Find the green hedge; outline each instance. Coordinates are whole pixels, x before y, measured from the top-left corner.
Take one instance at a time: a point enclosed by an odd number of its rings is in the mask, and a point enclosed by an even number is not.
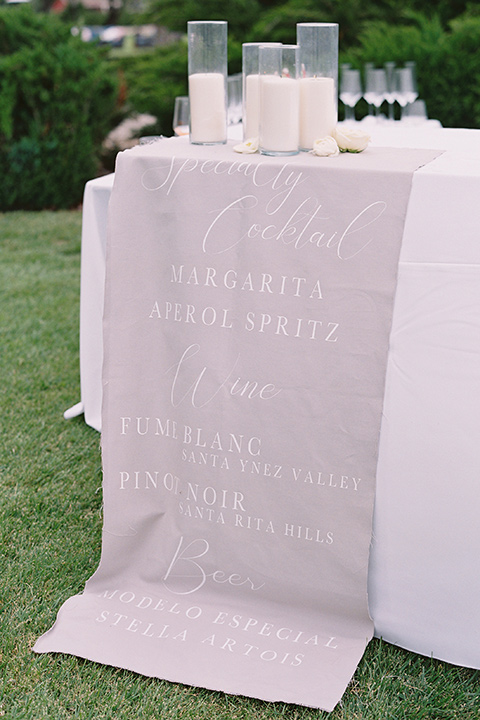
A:
[[[0,188],[0,210],[22,209],[65,208],[78,204],[81,200],[85,182],[97,173],[101,143],[111,124],[117,96],[117,81],[99,50],[72,36],[68,28],[55,17],[36,14],[28,8],[0,8],[0,173],[2,177]]]
[[[464,14],[446,25],[435,14],[429,17],[421,13],[405,12],[397,22],[375,19],[359,22],[355,43],[349,47],[345,39],[340,42],[341,62],[347,61],[360,68],[368,61],[380,67],[387,61],[394,61],[400,66],[406,61],[416,61],[420,97],[425,100],[430,117],[439,119],[445,127],[480,128],[480,16]],[[122,60],[128,91],[128,101],[132,110],[154,114],[159,120],[154,132],[170,135],[174,96],[187,92],[187,49],[185,41],[137,58]],[[311,6],[307,4],[303,15],[298,8],[298,0],[289,0],[286,4],[264,13],[245,39],[280,40],[285,41],[294,39],[296,21],[315,18]],[[229,33],[229,72],[238,72],[241,68],[241,42]],[[354,3],[350,0],[343,12]]]
[[[462,16],[451,22],[446,30],[437,16],[427,17],[421,14],[411,15],[411,23],[407,25],[394,25],[382,22],[371,23],[359,34],[359,46],[342,55],[342,60],[361,68],[365,62],[373,62],[377,67],[388,61],[396,61],[399,65],[406,61],[416,61],[420,97],[425,100],[430,117],[438,119],[446,127],[480,128],[480,17]]]
[[[3,7],[0,11],[0,210],[69,207],[80,202],[85,182],[97,173],[102,141],[113,125],[119,72],[127,84],[127,111],[151,113],[159,119],[151,133],[171,134],[174,97],[187,92],[187,49],[185,40],[149,53],[113,61],[105,58],[102,50],[73,37],[68,27],[55,17],[34,13],[29,8]],[[448,23],[434,14],[399,10],[394,22],[392,6],[380,13],[379,6],[366,6],[359,0],[346,0],[341,7],[342,16],[333,0],[321,0],[325,16],[341,23],[341,59],[361,68],[367,61],[379,66],[391,60],[400,64],[407,60],[416,60],[420,97],[425,99],[430,117],[438,118],[445,127],[480,127],[480,16],[472,9]],[[234,33],[234,22],[229,33],[229,72],[238,72],[241,67],[241,41],[294,39],[296,21],[318,18],[316,0],[288,0],[285,4],[263,11],[248,31],[257,0],[237,0],[230,12],[241,9],[246,26]],[[176,0],[165,0],[162,13],[174,12]]]
[[[157,123],[148,129],[143,128],[142,134],[161,134],[167,136],[173,135],[172,123],[173,119],[174,102],[175,96],[188,95],[188,56],[187,35],[183,39],[170,45],[159,47],[148,53],[116,59],[113,63],[121,73],[126,85],[126,106],[131,111],[151,114],[157,118]],[[242,44],[229,36],[228,48],[230,73],[241,72],[242,66]]]
[[[173,134],[172,126],[174,103],[174,97],[187,94],[187,44],[186,40],[162,47],[158,47],[147,53],[116,59],[112,63],[120,70],[126,86],[126,100],[127,108],[136,112],[151,114],[157,118],[157,123],[148,130],[143,129],[141,134],[160,134],[168,136]]]

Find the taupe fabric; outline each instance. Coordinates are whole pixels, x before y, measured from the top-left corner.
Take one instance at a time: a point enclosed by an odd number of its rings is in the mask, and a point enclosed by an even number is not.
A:
[[[387,354],[399,252],[413,171],[436,155],[432,151],[369,149],[360,155],[320,158],[307,154],[285,159],[235,155],[230,147],[196,147],[181,139],[169,139],[120,154],[110,207],[106,297],[103,430],[104,532],[101,564],[81,595],[70,598],[60,611],[56,625],[36,643],[36,652],[60,651],[174,681],[270,700],[280,700],[331,710],[340,699],[373,632],[367,604],[367,575],[378,439],[381,419]]]

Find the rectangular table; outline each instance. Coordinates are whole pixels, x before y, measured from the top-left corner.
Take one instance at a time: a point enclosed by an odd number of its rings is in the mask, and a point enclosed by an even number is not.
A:
[[[480,546],[478,523],[480,460],[478,447],[480,379],[480,236],[476,210],[480,188],[480,131],[435,130],[422,137],[409,128],[406,144],[448,149],[441,157],[415,173],[404,235],[390,348],[378,468],[373,542],[369,578],[369,597],[376,635],[412,650],[466,666],[480,667],[480,653],[475,639],[479,621],[480,580],[477,559]],[[81,332],[82,398],[87,423],[100,430],[101,378],[101,317],[103,301],[106,206],[112,183],[111,176],[89,183],[86,187],[82,247],[82,307]],[[388,144],[401,146],[403,139],[391,132]]]

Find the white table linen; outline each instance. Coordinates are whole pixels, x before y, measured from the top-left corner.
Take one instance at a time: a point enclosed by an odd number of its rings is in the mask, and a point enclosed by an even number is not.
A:
[[[477,640],[480,623],[480,524],[478,518],[480,503],[480,453],[478,439],[480,425],[480,226],[477,201],[480,195],[480,131],[386,123],[370,128],[373,146],[443,148],[447,152],[414,174],[403,241],[388,366],[383,421],[380,442],[374,527],[369,577],[369,602],[377,636],[411,650],[461,665],[480,668],[480,644]],[[80,338],[81,401],[75,412],[84,411],[86,423],[100,431],[101,411],[102,324],[107,206],[114,175],[87,182],[83,215]]]

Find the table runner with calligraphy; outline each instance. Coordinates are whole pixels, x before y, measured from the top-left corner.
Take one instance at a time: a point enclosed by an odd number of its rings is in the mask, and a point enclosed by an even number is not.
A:
[[[181,139],[169,139],[120,154],[110,206],[106,296],[103,429],[104,527],[101,562],[83,592],[63,604],[54,627],[36,642],[36,652],[60,651],[168,680],[274,701],[278,700],[331,710],[339,701],[374,631],[367,604],[367,577],[376,466],[390,328],[404,221],[413,171],[439,154],[431,151],[371,149],[362,154],[320,159],[307,154],[285,159],[235,155],[230,147],[196,147]]]

